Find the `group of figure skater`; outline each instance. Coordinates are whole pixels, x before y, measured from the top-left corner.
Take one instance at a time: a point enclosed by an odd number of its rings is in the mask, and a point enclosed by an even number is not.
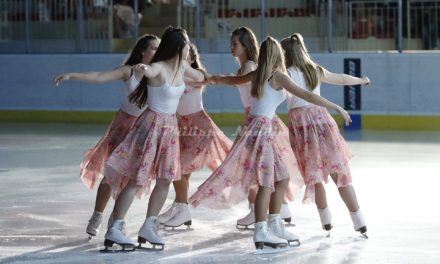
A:
[[[257,249],[277,248],[300,244],[299,237],[285,229],[283,220],[289,223],[291,216],[287,204],[304,185],[306,189],[303,202],[316,202],[323,230],[332,229],[331,214],[327,204],[324,185],[331,177],[348,209],[355,229],[366,237],[366,225],[357,201],[348,164],[351,154],[334,121],[326,108],[332,109],[341,115],[347,126],[352,120],[344,109],[320,96],[320,83],[342,85],[369,85],[369,79],[333,73],[314,62],[309,55],[301,35],[296,33],[279,42],[269,36],[259,46],[253,31],[246,27],[236,28],[231,35],[231,52],[241,66],[235,75],[209,75],[202,64],[196,47],[191,43],[184,29],[168,27],[161,37],[146,35],[139,38],[123,65],[109,72],[67,73],[54,77],[54,84],[58,86],[62,81],[75,80],[92,83],[104,83],[119,80],[124,81],[124,95],[119,109],[105,134],[95,147],[86,152],[80,168],[81,179],[91,190],[100,179],[94,210],[86,230],[90,237],[97,235],[103,219],[103,212],[111,196],[115,197],[115,204],[108,221],[104,244],[107,249],[115,244],[122,246],[122,250],[135,250],[147,242],[159,250],[164,249],[165,242],[159,234],[160,224],[170,227],[192,224],[189,204],[195,207],[202,205],[215,209],[228,208],[248,198],[250,212],[236,223],[238,228],[254,225],[254,242]],[[243,123],[233,143],[223,133],[204,110],[202,96],[205,85],[224,84],[238,89],[245,110]],[[150,195],[146,218],[138,233],[138,246],[126,235],[124,218],[135,197]],[[206,165],[213,173],[188,197],[190,175]],[[283,101],[287,101],[289,122],[287,127],[274,113]],[[176,193],[174,202],[160,215],[172,182]],[[156,183],[151,191],[152,180]]]

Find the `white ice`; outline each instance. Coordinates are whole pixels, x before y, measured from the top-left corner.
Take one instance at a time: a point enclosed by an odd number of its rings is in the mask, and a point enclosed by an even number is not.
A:
[[[328,184],[327,191],[334,226],[329,239],[320,227],[318,215],[315,206],[301,204],[302,193],[297,194],[297,200],[289,205],[293,213],[293,222],[296,226],[287,228],[301,237],[301,246],[284,252],[268,255],[255,255],[251,231],[240,231],[235,229],[235,220],[247,213],[247,204],[244,202],[229,210],[192,209],[193,226],[188,230],[184,228],[177,231],[160,231],[167,243],[164,252],[143,252],[104,254],[98,251],[103,248],[105,223],[98,236],[88,241],[85,228],[93,209],[96,190],[88,191],[78,177],[82,152],[95,144],[106,127],[102,125],[7,124],[2,123],[0,131],[0,263],[7,263],[319,263],[440,263],[440,179],[440,132],[389,132],[367,131],[346,134],[350,147],[355,156],[351,163],[355,189],[367,223],[369,239],[365,240],[353,230],[348,212],[338,195],[334,184]],[[145,217],[147,202],[146,198],[134,202],[126,219],[128,232],[133,239],[137,239],[137,232]],[[190,194],[210,174],[207,169],[193,174],[191,179]],[[105,212],[105,222],[113,205],[111,200]],[[172,202],[174,194],[172,188],[166,206]]]

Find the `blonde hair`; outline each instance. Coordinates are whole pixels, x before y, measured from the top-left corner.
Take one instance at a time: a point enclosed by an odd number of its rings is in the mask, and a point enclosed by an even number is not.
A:
[[[294,33],[289,37],[282,40],[281,45],[285,52],[285,56],[286,66],[288,68],[293,66],[299,69],[303,73],[306,83],[307,87],[311,92],[320,82],[320,78],[323,74],[323,68],[319,65],[314,62],[310,57],[304,43],[303,37],[298,33]]]
[[[259,100],[263,95],[263,90],[264,84],[273,74],[275,70],[280,70],[285,73],[286,71],[284,60],[284,57],[282,53],[282,49],[278,41],[273,38],[269,36],[265,39],[261,45],[260,52],[258,59],[258,64],[253,82],[252,83],[251,95]]]
[[[239,27],[232,32],[231,37],[237,37],[237,38],[240,43],[245,49],[246,55],[248,60],[250,60],[256,63],[259,55],[258,48],[258,43],[254,33],[253,32],[250,28],[246,27]]]

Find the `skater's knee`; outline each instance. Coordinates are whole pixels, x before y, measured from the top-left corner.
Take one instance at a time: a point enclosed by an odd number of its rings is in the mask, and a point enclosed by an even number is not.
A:
[[[354,189],[352,185],[350,184],[351,185],[340,186],[338,187],[338,191],[342,194],[354,195]]]
[[[169,187],[172,182],[171,180],[164,179],[160,179],[156,181],[156,186],[160,188],[169,188]]]
[[[275,183],[275,189],[278,190],[286,190],[288,186],[289,182],[289,179],[285,179],[280,181],[279,181]]]
[[[324,186],[322,182],[318,182],[314,184],[315,191],[316,190],[324,189]]]
[[[185,181],[189,181],[190,176],[192,175],[190,174],[186,174],[182,175],[182,178],[185,178],[187,180]]]
[[[270,195],[271,192],[272,194],[272,188],[263,186],[259,186],[257,193],[257,197],[258,196],[262,194],[266,194],[264,195],[268,194]]]
[[[338,181],[338,173],[333,173],[329,175],[331,176],[331,177],[334,182],[337,183]]]
[[[110,188],[110,185],[107,183],[106,178],[103,178],[100,183],[99,187],[102,188]]]

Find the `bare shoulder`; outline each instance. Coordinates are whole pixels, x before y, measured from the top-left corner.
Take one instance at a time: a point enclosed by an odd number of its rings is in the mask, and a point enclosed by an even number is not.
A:
[[[257,66],[257,65],[254,61],[250,60],[248,60],[245,64],[245,66],[253,68],[256,68]]]
[[[276,90],[281,90],[282,88],[282,87],[281,83],[279,79],[280,79],[280,73],[282,73],[278,70],[276,70],[271,74],[273,75],[269,76],[269,80],[268,81],[271,87]]]
[[[157,62],[155,62],[150,64],[150,67],[155,68],[162,68],[163,66],[163,62],[161,61]]]
[[[286,73],[283,72],[278,69],[274,71],[273,74],[274,79],[278,81],[278,80],[282,80],[286,77]]]
[[[242,74],[246,74],[253,71],[257,68],[257,64],[254,62],[249,60],[243,65],[241,70]]]

